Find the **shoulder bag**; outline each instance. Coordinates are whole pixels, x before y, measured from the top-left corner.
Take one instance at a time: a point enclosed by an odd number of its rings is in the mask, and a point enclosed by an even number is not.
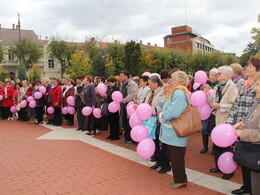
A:
[[[187,108],[183,111],[179,118],[175,118],[171,119],[171,122],[172,126],[176,133],[178,137],[186,137],[195,133],[201,130],[202,128],[202,124],[201,120],[197,107],[191,106],[187,97],[187,95],[185,91],[183,91],[185,95],[187,104]]]

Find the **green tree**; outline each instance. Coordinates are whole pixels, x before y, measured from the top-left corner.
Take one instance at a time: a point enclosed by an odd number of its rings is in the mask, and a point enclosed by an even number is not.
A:
[[[29,70],[29,79],[32,81],[39,80],[41,77],[42,71],[40,69],[38,64],[33,64],[32,68]]]
[[[88,56],[85,54],[83,50],[78,50],[73,54],[72,55],[70,60],[69,60],[71,65],[66,69],[66,73],[72,78],[75,79],[77,75],[86,75],[90,74],[90,69],[91,65],[90,65]]]
[[[250,57],[256,55],[257,51],[257,49],[255,43],[249,43],[245,49],[244,48],[243,53],[240,57],[240,63],[242,66],[246,66],[247,65],[247,61],[248,61]]]
[[[159,72],[159,68],[161,63],[159,59],[155,59],[154,54],[151,53],[147,53],[145,56],[141,57],[140,68],[141,73],[146,72],[153,72],[151,73]]]
[[[57,36],[58,37],[52,37],[51,40],[50,44],[48,46],[48,52],[51,58],[57,59],[59,62],[61,66],[61,77],[62,79],[66,70],[70,65],[70,62],[71,56],[76,50],[76,46],[72,44],[70,44],[70,45],[63,40]]]
[[[19,63],[18,72],[17,78],[21,80],[22,81],[23,80],[27,80],[27,76],[26,71],[27,73],[25,65],[22,61],[20,65]]]
[[[10,52],[16,56],[19,60],[19,57],[21,57],[21,63],[24,64],[26,70],[27,70],[32,67],[33,62],[34,63],[38,63],[39,59],[42,57],[43,53],[43,52],[42,48],[31,40],[26,38],[22,38],[21,40],[21,44],[20,45],[19,41],[15,42],[10,48]]]
[[[128,70],[133,76],[142,74],[141,73],[140,69],[141,53],[141,48],[139,43],[134,43],[136,42],[132,41],[126,44],[124,48],[125,52],[124,61],[125,65],[124,69]]]
[[[4,56],[4,50],[2,44],[0,44],[0,62],[3,60]]]

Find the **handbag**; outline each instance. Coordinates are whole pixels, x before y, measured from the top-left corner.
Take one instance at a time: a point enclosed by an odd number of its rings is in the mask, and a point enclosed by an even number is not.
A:
[[[156,138],[157,120],[158,121],[157,117],[154,117],[152,116],[146,120],[143,121],[142,126],[146,127],[148,130],[148,134],[147,138],[150,138],[155,140]]]
[[[108,103],[104,103],[101,110],[101,115],[104,116],[109,116],[110,114],[109,110],[108,109],[109,104]]]
[[[195,133],[201,130],[202,128],[202,124],[201,120],[197,107],[191,106],[187,97],[187,95],[185,91],[184,92],[186,98],[187,106],[187,107],[181,114],[179,117],[180,118],[175,118],[171,119],[171,122],[172,126],[176,133],[178,137],[186,137]]]
[[[233,160],[239,164],[248,168],[251,170],[258,172],[260,171],[260,143],[254,143],[242,141],[239,141],[235,147],[234,150]]]

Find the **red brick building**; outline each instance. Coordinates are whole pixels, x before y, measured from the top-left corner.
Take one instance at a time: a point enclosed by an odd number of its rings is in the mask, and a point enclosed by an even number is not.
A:
[[[186,25],[182,26],[174,27],[171,30],[171,34],[165,36],[164,39],[164,47],[168,48],[172,48],[190,50],[193,52],[211,52],[215,50],[214,46],[206,39],[201,36],[197,33],[190,27]]]

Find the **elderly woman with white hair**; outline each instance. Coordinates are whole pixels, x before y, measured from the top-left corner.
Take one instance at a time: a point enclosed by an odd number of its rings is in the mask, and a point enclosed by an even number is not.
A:
[[[159,115],[161,126],[160,139],[163,145],[165,145],[168,149],[172,170],[174,177],[173,176],[174,181],[170,185],[171,188],[181,188],[186,187],[187,183],[187,176],[185,170],[185,156],[186,148],[188,141],[188,137],[178,137],[173,128],[171,123],[171,119],[175,118],[179,118],[180,116],[188,106],[187,98],[188,88],[187,88],[189,81],[188,77],[186,73],[182,71],[177,71],[171,74],[172,79],[171,83],[171,87],[168,91],[164,91],[165,97],[165,101],[163,105],[163,111]],[[172,93],[166,93],[170,91]]]
[[[238,89],[235,83],[231,80],[233,73],[233,71],[231,67],[227,66],[222,66],[217,70],[219,70],[218,77],[219,84],[214,88],[214,92],[213,101],[211,105],[212,109],[213,108],[216,113],[216,125],[226,123],[228,117],[232,106],[234,103],[238,95]],[[215,151],[215,154],[214,152],[216,168],[210,169],[210,172],[215,173],[220,171],[217,164],[218,159],[221,154],[225,152],[230,151],[230,147],[222,148],[215,145],[213,146]],[[223,179],[230,179],[234,174],[232,173],[230,174],[224,174]]]

